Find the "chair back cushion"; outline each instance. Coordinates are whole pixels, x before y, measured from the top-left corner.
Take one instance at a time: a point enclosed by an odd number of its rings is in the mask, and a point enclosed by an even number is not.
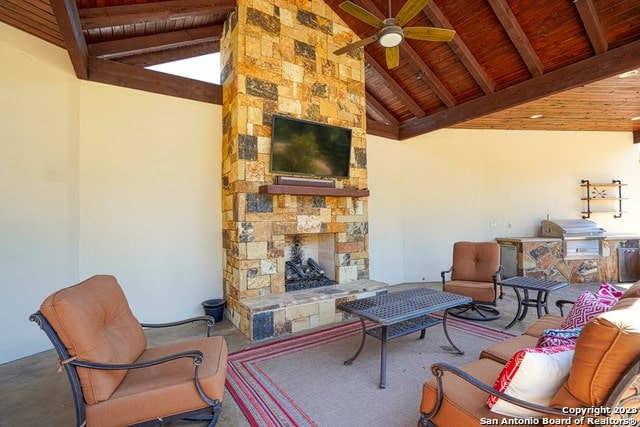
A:
[[[494,242],[455,242],[453,250],[453,268],[451,280],[460,280],[484,282],[492,282],[492,277],[496,272],[500,265],[500,247],[498,243]]]
[[[141,325],[133,315],[121,287],[113,276],[100,275],[92,277],[76,285],[58,291],[51,295],[42,303],[40,310],[54,329],[72,357],[85,361],[114,364],[125,364],[135,362],[145,349],[147,344]],[[108,399],[116,389],[126,374],[126,370],[104,370],[77,368],[82,387],[84,398],[87,404],[93,404]]]
[[[552,407],[598,407],[604,404],[618,381],[624,373],[640,356],[640,298],[623,298],[610,310],[600,314],[588,322],[583,328],[577,340],[575,352],[569,376],[552,401]]]

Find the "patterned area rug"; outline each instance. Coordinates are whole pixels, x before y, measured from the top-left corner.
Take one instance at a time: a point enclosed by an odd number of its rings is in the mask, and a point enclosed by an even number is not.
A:
[[[438,360],[461,365],[476,359],[483,348],[514,335],[474,323],[449,318],[447,322],[450,336],[454,343],[466,352],[463,356],[454,353],[440,324],[429,328],[424,340],[419,339],[419,332],[389,341],[387,349],[387,389],[379,389],[380,353],[380,341],[368,336],[364,349],[351,366],[344,366],[343,361],[351,357],[359,345],[361,336],[359,320],[345,323],[325,329],[273,342],[230,354],[228,365],[227,387],[252,426],[385,426],[415,426],[419,417],[419,406],[423,382],[432,376],[428,367]]]

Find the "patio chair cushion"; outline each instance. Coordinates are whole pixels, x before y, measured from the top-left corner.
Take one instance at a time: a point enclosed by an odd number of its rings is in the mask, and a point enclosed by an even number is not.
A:
[[[496,258],[496,250],[499,254],[499,247],[495,242],[455,242],[453,250],[453,270],[451,276],[451,281],[466,281],[487,282],[492,283],[493,274],[495,274],[499,267],[499,255]]]
[[[626,298],[620,300],[612,309],[597,316],[585,325],[576,343],[576,348],[569,376],[552,401],[552,406],[557,407],[602,406],[618,380],[624,372],[640,355],[640,298]]]
[[[491,282],[481,282],[461,280],[452,280],[443,285],[443,291],[468,296],[475,301],[481,302],[492,303],[497,297],[494,284]]]
[[[496,419],[500,420],[505,417],[491,412],[486,404],[489,394],[475,387],[469,387],[467,382],[456,375],[446,372],[442,378],[444,394],[442,404],[438,412],[431,421],[437,426],[474,426],[479,425],[479,419]],[[479,359],[464,366],[464,371],[487,384],[493,384],[505,365],[489,359]],[[437,400],[437,384],[436,379],[432,377],[423,384],[423,389],[421,405],[421,412],[427,413],[433,409]]]
[[[559,329],[565,318],[557,315],[550,314],[546,314],[540,318],[530,325],[522,334],[532,336],[537,339],[542,333],[544,330],[551,329]]]
[[[194,365],[190,359],[185,358],[145,368],[129,370],[121,384],[109,400],[86,406],[87,422],[88,426],[119,426],[136,424],[157,417],[160,405],[164,417],[199,409],[206,406],[199,394],[194,392]],[[227,346],[223,336],[190,339],[147,349],[137,361],[139,362],[159,358],[163,356],[187,351],[200,350],[204,355],[203,362],[198,369],[199,382],[206,394],[212,399],[222,401],[224,394],[226,367]]]
[[[494,384],[495,389],[508,395],[532,403],[547,406],[551,400],[568,376],[574,351],[574,346],[557,346],[542,348],[529,348],[518,351],[504,367]],[[535,411],[516,406],[491,394],[486,403],[492,412],[515,417],[538,417],[543,415]]]
[[[62,289],[47,297],[39,309],[58,334],[71,356],[85,361],[115,364],[126,364],[135,362],[146,348],[147,343],[142,327],[131,311],[125,296],[114,276],[103,275],[93,277],[77,285]],[[101,370],[77,368],[85,400],[88,405],[108,399],[125,377],[126,370]]]
[[[526,334],[522,334],[509,338],[485,348],[480,354],[479,358],[488,358],[504,365],[511,359],[514,354],[522,349],[535,347],[539,338]]]

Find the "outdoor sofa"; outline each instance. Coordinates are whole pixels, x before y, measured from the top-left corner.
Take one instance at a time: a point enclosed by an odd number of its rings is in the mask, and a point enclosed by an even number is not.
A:
[[[433,377],[426,381],[423,386],[419,425],[432,426],[470,426],[511,424],[564,425],[640,425],[640,281],[633,284],[610,308],[594,317],[577,330],[573,346],[552,346],[542,350],[536,347],[542,341],[541,336],[545,332],[545,340],[553,335],[566,320],[575,320],[576,316],[587,315],[578,307],[569,313],[572,319],[550,314],[543,316],[526,329],[524,333],[487,348],[480,355],[480,359],[458,368],[445,363],[437,363],[432,366]],[[548,389],[545,404],[533,404],[525,396],[535,391]],[[519,396],[519,401],[505,395]],[[602,409],[616,406],[619,410]],[[490,402],[495,406],[493,412],[489,407]]]

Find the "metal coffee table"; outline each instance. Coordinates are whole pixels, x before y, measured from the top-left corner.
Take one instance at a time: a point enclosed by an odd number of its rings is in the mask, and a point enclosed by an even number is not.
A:
[[[515,276],[501,281],[498,283],[503,286],[512,287],[515,291],[518,303],[517,312],[514,318],[504,329],[509,329],[518,321],[522,321],[527,314],[528,307],[536,307],[538,318],[542,317],[542,309],[548,314],[548,297],[550,293],[568,286],[568,282],[555,281],[551,280],[525,277]],[[529,291],[537,291],[537,297],[534,299],[529,297]],[[522,289],[524,293],[524,298],[521,297],[519,289]]]
[[[445,336],[454,349],[460,354],[465,353],[452,342],[447,330],[446,322],[449,309],[473,301],[469,297],[423,288],[394,292],[337,304],[337,308],[345,312],[358,316],[362,327],[362,337],[360,345],[355,354],[343,364],[350,365],[359,355],[365,344],[366,335],[371,335],[381,341],[380,388],[386,388],[386,373],[387,341],[399,337],[421,330],[420,339],[424,339],[426,328],[442,323]],[[365,323],[366,319],[379,325],[367,330]],[[444,310],[442,320],[429,314]]]

